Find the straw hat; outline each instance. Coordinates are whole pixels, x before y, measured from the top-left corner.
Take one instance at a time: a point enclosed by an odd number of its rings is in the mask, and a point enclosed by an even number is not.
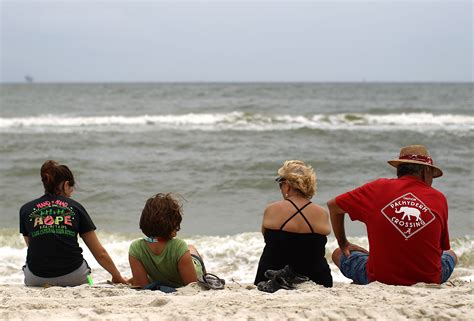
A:
[[[396,168],[401,164],[408,163],[424,165],[429,166],[433,168],[433,178],[439,177],[443,175],[442,170],[436,166],[434,166],[433,161],[428,152],[425,146],[421,145],[411,145],[409,146],[403,147],[400,151],[399,159],[389,160],[388,163],[392,166]]]

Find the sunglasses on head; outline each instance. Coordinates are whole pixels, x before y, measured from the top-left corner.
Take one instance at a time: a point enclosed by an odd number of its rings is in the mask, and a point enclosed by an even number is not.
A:
[[[281,187],[283,182],[287,181],[286,180],[284,177],[280,176],[279,176],[275,178],[275,180],[279,185]]]

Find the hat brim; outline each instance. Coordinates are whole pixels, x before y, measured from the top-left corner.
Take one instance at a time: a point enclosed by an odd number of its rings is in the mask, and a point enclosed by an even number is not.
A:
[[[407,163],[423,165],[428,166],[433,168],[433,178],[441,177],[443,175],[443,171],[439,168],[433,165],[428,164],[420,161],[412,160],[403,160],[397,159],[395,160],[391,160],[387,161],[390,165],[396,168],[401,164],[405,164]]]

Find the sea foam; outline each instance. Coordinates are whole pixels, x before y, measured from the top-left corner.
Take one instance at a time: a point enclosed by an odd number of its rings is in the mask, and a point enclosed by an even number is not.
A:
[[[190,236],[182,238],[189,244],[193,244],[203,256],[208,272],[216,274],[230,282],[247,283],[253,283],[257,268],[259,259],[264,246],[264,242],[261,233],[251,232],[225,236]],[[0,235],[0,283],[23,283],[23,274],[21,268],[24,264],[26,256],[26,247],[20,234],[10,230],[1,230]],[[128,259],[128,249],[131,242],[141,236],[137,234],[125,234],[98,232],[99,238],[121,272],[127,277],[131,277]],[[474,239],[471,235],[451,240],[452,248],[459,256],[459,263],[455,271],[455,276],[465,280],[474,280]],[[85,258],[93,270],[93,277],[98,283],[110,279],[110,275],[99,265],[82,241],[79,242],[83,249]],[[333,237],[329,237],[326,249],[326,258],[331,268],[331,272],[335,282],[351,282],[344,277],[330,259],[331,253],[337,246],[337,242]],[[367,237],[349,237],[350,241],[364,247],[368,247]]]
[[[397,130],[408,130],[415,131],[438,130],[461,132],[472,131],[474,127],[474,116],[449,114],[436,115],[431,113],[370,114],[349,113],[300,115],[250,113],[236,112],[226,113],[199,113],[155,115],[121,116],[123,115],[95,116],[45,115],[10,118],[0,118],[0,132],[64,132],[87,131],[138,131],[149,130],[153,131],[166,130],[193,130],[216,131],[228,130],[245,131],[273,131],[303,129],[304,128],[326,130],[374,130],[378,131]]]

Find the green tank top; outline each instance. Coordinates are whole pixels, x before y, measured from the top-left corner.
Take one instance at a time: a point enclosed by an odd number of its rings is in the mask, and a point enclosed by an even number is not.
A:
[[[155,255],[148,247],[143,239],[139,239],[132,242],[129,249],[129,255],[139,260],[147,272],[150,283],[157,281],[161,282],[166,285],[173,287],[180,287],[184,285],[178,270],[178,263],[181,257],[189,250],[186,242],[180,239],[175,238],[168,241],[164,249],[159,255]],[[202,267],[193,260],[197,275],[202,275]]]

